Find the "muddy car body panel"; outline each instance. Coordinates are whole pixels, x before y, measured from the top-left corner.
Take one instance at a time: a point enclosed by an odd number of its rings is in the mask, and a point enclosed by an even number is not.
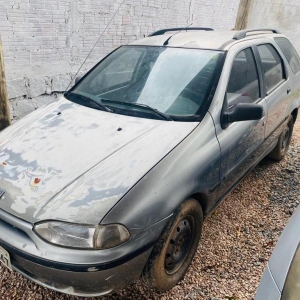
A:
[[[158,162],[189,134],[199,124],[191,122],[187,122],[183,124],[138,118],[96,111],[62,99],[46,113],[37,120],[33,119],[28,126],[19,131],[11,138],[6,132],[8,141],[0,146],[0,186],[6,192],[0,202],[0,208],[28,222],[35,223],[41,220],[52,219],[85,224],[97,224],[128,190]],[[82,119],[83,115],[88,118],[89,123]]]
[[[157,241],[183,201],[192,198],[198,201],[206,218],[250,170],[279,143],[282,133],[298,116],[300,75],[293,72],[289,55],[282,52],[273,37],[285,37],[276,32],[246,36],[247,32],[206,32],[198,30],[189,32],[159,34],[120,48],[108,56],[83,77],[60,101],[37,111],[0,133],[0,189],[5,192],[0,199],[0,254],[10,256],[12,267],[37,283],[65,293],[86,296],[103,295],[120,289],[139,278]],[[90,238],[88,230],[79,236],[79,240],[90,239],[94,247],[83,248],[58,244],[57,227],[50,225],[52,232],[44,236],[38,234],[36,228],[54,222],[73,227],[88,228],[94,235]],[[112,225],[125,233],[126,238],[112,247],[96,247],[96,233]],[[276,81],[279,73],[282,78],[270,91],[268,80]],[[237,73],[235,80],[231,80],[233,69]],[[67,232],[65,236],[67,241],[71,234]],[[269,59],[270,52],[276,59]],[[260,45],[265,47],[261,52]]]

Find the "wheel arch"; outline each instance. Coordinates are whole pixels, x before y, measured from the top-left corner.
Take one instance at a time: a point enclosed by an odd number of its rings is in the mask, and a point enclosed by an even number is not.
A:
[[[208,209],[208,201],[209,203],[207,195],[203,194],[205,193],[198,192],[196,193],[195,193],[186,198],[186,199],[191,198],[193,198],[197,200],[201,207],[203,212],[203,213],[204,218]]]
[[[298,113],[298,108],[295,108],[292,112],[291,114],[293,118],[294,122],[295,123],[297,119]]]

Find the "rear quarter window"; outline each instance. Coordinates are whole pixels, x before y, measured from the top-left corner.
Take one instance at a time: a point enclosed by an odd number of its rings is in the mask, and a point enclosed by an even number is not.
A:
[[[286,38],[282,37],[278,37],[280,38],[274,38],[277,44],[283,53],[289,64],[294,74],[298,73],[300,70],[300,59],[298,54],[291,42]]]

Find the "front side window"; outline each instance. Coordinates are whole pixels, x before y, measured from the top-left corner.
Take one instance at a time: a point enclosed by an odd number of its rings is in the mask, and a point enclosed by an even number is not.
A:
[[[261,58],[263,70],[265,77],[266,88],[268,93],[270,92],[277,86],[285,80],[284,70],[284,66],[282,60],[280,56],[274,47],[270,44],[263,44],[265,45],[260,45],[257,47]]]
[[[259,81],[257,69],[255,59],[251,48],[247,48],[239,53],[235,58],[233,63],[229,81],[227,89],[227,95],[228,107],[230,108],[239,103],[253,103],[260,98],[260,94]]]
[[[300,60],[299,56],[297,52],[290,41],[287,38],[281,37],[277,38],[274,38],[276,42],[285,56],[294,74],[298,73],[300,70]]]
[[[215,73],[220,60],[224,53],[220,51],[146,46],[125,46],[120,48],[105,59],[93,70],[76,86],[70,91],[74,95],[80,95],[91,98],[96,101],[100,101],[116,113],[137,115],[138,112],[144,117],[142,113],[146,111],[148,106],[170,116],[189,117],[201,114],[201,110],[207,107],[208,98],[215,80]]]

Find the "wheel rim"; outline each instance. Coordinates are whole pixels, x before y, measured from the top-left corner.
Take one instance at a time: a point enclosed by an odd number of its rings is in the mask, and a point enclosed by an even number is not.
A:
[[[194,221],[192,217],[186,217],[178,222],[173,232],[172,232],[168,247],[166,252],[165,261],[165,270],[167,274],[173,274],[177,272],[183,264],[192,244],[193,236],[193,227]]]
[[[288,147],[289,143],[290,134],[290,130],[289,126],[286,126],[284,133],[283,132],[284,136],[282,142],[282,146],[281,148],[282,152],[285,152]]]

